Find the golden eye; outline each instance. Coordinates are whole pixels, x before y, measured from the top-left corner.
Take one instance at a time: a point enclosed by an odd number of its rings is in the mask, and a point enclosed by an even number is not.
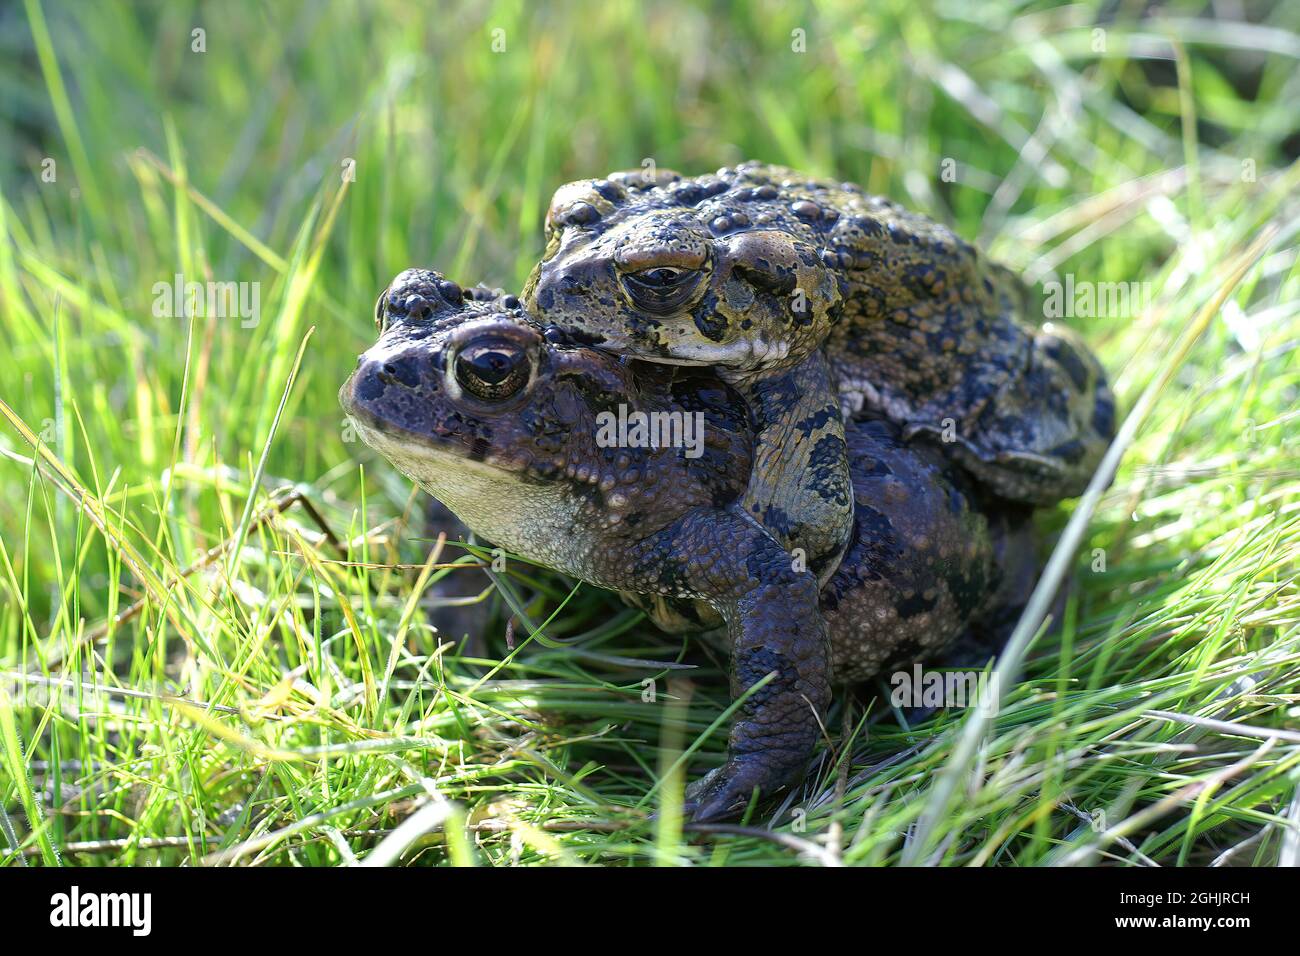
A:
[[[661,315],[673,312],[685,303],[693,293],[702,275],[700,270],[663,266],[657,266],[642,270],[623,274],[621,278],[625,289],[634,306],[644,311]]]
[[[375,305],[375,320],[376,326],[380,334],[384,333],[385,327],[385,308],[389,289],[385,289],[380,295]]]
[[[651,288],[665,289],[677,286],[691,273],[687,270],[669,267],[659,267],[646,270],[629,276],[630,279],[641,285]]]
[[[457,354],[454,361],[456,379],[465,390],[484,401],[500,401],[517,395],[530,381],[532,374],[532,364],[528,351],[518,344],[507,342],[489,342],[469,345]]]

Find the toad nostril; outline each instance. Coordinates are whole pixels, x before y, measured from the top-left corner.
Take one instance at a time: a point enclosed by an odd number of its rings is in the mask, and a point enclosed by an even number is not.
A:
[[[405,300],[404,305],[405,310],[409,318],[421,321],[428,319],[432,313],[433,309],[429,301],[422,296],[418,295],[411,295]]]
[[[410,389],[418,388],[422,382],[418,363],[416,358],[412,356],[401,356],[384,363],[380,366],[376,377],[387,385],[400,385]]]

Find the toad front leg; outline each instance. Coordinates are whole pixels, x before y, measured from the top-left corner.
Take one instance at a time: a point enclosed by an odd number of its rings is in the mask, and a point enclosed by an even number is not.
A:
[[[834,572],[853,535],[854,498],[844,429],[837,392],[825,356],[819,350],[794,367],[757,376],[722,374],[745,396],[755,420],[754,466],[742,505],[746,513],[758,520],[784,547],[803,550],[807,565],[823,584]]]
[[[827,628],[818,608],[818,583],[810,572],[794,570],[794,560],[762,527],[735,505],[725,510],[697,509],[641,544],[634,567],[638,588],[708,600],[726,621],[731,654],[731,693],[738,698],[772,675],[743,700],[730,731],[726,763],[688,787],[686,812],[695,821],[713,820],[735,814],[747,804],[756,789],[766,795],[799,779],[819,739],[821,721],[830,702],[830,669]]]

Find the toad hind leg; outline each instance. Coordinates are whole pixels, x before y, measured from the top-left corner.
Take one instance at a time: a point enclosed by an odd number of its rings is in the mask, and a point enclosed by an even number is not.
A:
[[[697,822],[731,816],[746,805],[756,789],[766,795],[798,778],[814,750],[831,694],[827,629],[818,609],[818,583],[809,571],[794,571],[792,557],[755,521],[734,504],[725,510],[697,509],[643,543],[633,575],[661,593],[706,599],[725,619],[731,654],[731,691],[734,698],[745,695],[730,730],[725,764],[688,787],[686,813]]]

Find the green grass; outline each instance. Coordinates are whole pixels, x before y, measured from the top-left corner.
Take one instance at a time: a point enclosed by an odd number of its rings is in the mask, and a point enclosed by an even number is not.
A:
[[[441,4],[434,14],[402,3],[28,3],[0,11],[0,433],[0,860],[7,864],[679,863],[704,864],[1295,864],[1300,853],[1300,412],[1297,117],[1300,8],[1281,2],[1256,25],[1210,22],[1207,3],[1169,3],[1167,20],[1137,22],[1127,2],[1096,33],[1097,4],[986,3],[924,2],[700,5]],[[1153,299],[1139,314],[1072,321],[1099,352],[1138,428],[1113,484],[1088,511],[1062,627],[1004,659],[1004,704],[986,726],[969,710],[908,717],[869,688],[833,708],[825,747],[805,787],[733,830],[684,831],[674,808],[682,781],[719,761],[728,702],[722,662],[655,631],[610,595],[515,561],[491,578],[454,542],[432,556],[411,487],[346,431],[335,392],[371,336],[373,299],[393,273],[416,263],[516,290],[541,251],[540,220],[552,188],[567,180],[639,165],[645,157],[692,174],[752,156],[858,182],[947,221],[1032,278],[1147,282]],[[260,283],[261,320],[156,318],[153,285],[173,277]],[[435,594],[483,595],[494,614],[472,637],[434,631]],[[1224,288],[1230,265],[1270,226],[1279,231],[1240,283]],[[512,605],[546,631],[507,650],[502,609]],[[1221,290],[1227,295],[1183,360],[1175,347]],[[1041,513],[1045,533],[1065,528],[1071,504]],[[206,53],[191,52],[193,27],[206,29]]]

